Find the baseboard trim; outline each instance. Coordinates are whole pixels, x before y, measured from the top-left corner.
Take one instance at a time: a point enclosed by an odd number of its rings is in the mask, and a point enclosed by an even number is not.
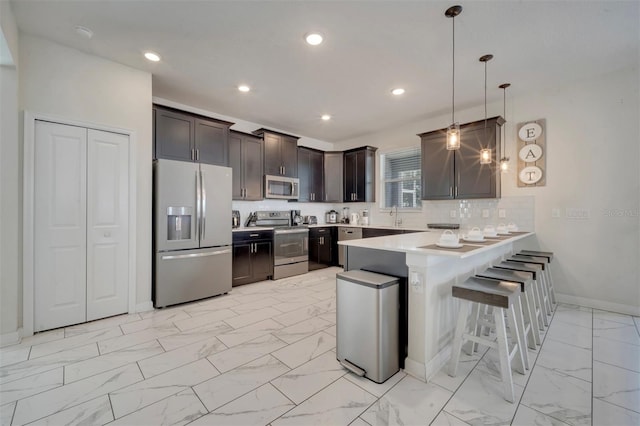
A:
[[[3,347],[20,343],[21,341],[22,334],[22,330],[21,328],[13,332],[2,334],[0,336],[0,347]]]
[[[447,344],[438,354],[425,365],[425,377],[427,382],[431,380],[448,362],[451,356],[452,346],[451,344]]]
[[[425,370],[425,365],[421,363],[411,359],[407,357],[405,361],[404,371],[408,374],[424,382],[426,381]]]
[[[141,312],[145,312],[150,311],[154,309],[152,301],[149,301],[145,302],[136,304],[135,311],[135,313]]]
[[[591,308],[629,315],[640,316],[640,307],[637,306],[627,305],[581,297],[557,293],[556,292],[557,301],[559,302]]]

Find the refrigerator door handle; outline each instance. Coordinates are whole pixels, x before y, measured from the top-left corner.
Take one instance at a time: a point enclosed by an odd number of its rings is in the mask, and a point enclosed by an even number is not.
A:
[[[201,207],[201,220],[202,234],[201,239],[205,239],[206,231],[206,209],[207,211],[206,204],[206,190],[203,178],[203,173],[204,172],[200,171],[200,183],[202,196]]]
[[[195,174],[196,180],[196,221],[195,225],[197,229],[196,232],[198,243],[201,239],[201,228],[202,230],[201,222],[202,218],[201,209],[201,205],[202,201],[201,196],[201,190],[200,186],[199,171],[196,171],[196,176]]]
[[[226,249],[224,250],[216,251],[200,253],[191,254],[177,255],[171,255],[161,256],[162,260],[170,260],[190,258],[205,257],[218,255],[223,254],[231,253],[231,249]]]

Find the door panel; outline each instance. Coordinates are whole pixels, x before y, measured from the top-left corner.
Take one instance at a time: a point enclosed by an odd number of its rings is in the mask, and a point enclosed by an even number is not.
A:
[[[217,166],[201,164],[200,169],[202,180],[203,191],[202,200],[203,207],[202,232],[200,243],[200,247],[211,247],[228,245],[232,245],[232,237],[231,226],[232,220],[231,216],[232,212],[231,191],[232,169],[228,167]]]
[[[246,137],[243,142],[243,156],[244,160],[243,171],[245,192],[245,200],[263,200],[263,189],[263,142],[260,138]]]
[[[229,136],[229,162],[232,169],[232,194],[233,200],[242,200],[244,195],[243,191],[244,187],[243,164],[242,146],[243,142],[241,136],[232,132]]]
[[[199,164],[169,160],[158,160],[154,165],[154,200],[155,230],[154,234],[156,249],[161,251],[198,248],[197,224],[196,183],[199,168]],[[174,221],[177,215],[184,215],[180,222],[180,233],[175,233],[172,240],[169,240],[169,231],[171,226],[173,230],[178,226]],[[170,211],[176,215],[169,216]],[[184,211],[177,211],[182,207]]]
[[[194,135],[194,119],[188,115],[165,110],[160,108],[156,109],[155,145],[157,158],[161,158],[185,161],[193,161]]]
[[[128,237],[129,231],[128,222],[128,142],[128,136],[88,129],[88,174],[87,183],[88,187],[87,198],[87,321],[127,312],[128,308]]]
[[[40,121],[36,121],[35,132],[35,217],[34,308],[34,332],[77,323],[84,322],[86,317],[86,149],[87,131],[83,128]]]
[[[198,158],[199,162],[204,163],[224,166],[228,166],[228,137],[227,139],[228,126],[223,124],[207,120],[195,119],[195,146],[198,151]]]
[[[282,164],[281,160],[280,141],[280,137],[278,136],[265,133],[264,136],[264,174],[271,175],[281,175],[281,168]]]

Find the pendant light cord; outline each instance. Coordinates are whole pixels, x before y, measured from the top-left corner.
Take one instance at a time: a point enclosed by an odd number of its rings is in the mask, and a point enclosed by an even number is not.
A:
[[[455,123],[455,113],[454,115],[455,107],[455,15],[452,19],[452,76],[452,123]]]
[[[486,134],[487,122],[487,62],[489,61],[485,61],[484,64],[484,114],[485,118],[484,122],[485,128],[485,132]]]
[[[504,126],[503,132],[504,136],[502,139],[502,157],[506,159],[506,150],[505,152],[506,146],[506,123],[502,126],[503,128]],[[506,88],[507,87],[503,88],[503,117],[505,121],[506,122]]]

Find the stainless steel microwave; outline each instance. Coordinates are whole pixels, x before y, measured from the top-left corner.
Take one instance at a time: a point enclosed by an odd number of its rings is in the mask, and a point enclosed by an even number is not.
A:
[[[265,198],[280,199],[292,199],[294,200],[299,198],[299,179],[297,178],[269,175],[265,175]]]

